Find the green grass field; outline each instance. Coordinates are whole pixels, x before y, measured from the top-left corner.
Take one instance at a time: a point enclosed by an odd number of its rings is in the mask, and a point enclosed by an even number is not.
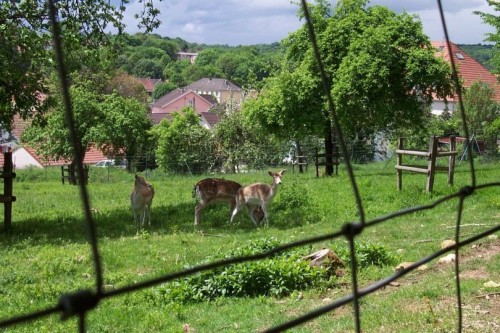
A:
[[[194,228],[194,208],[197,203],[192,197],[193,185],[205,176],[174,176],[155,171],[144,174],[155,187],[156,192],[152,209],[152,225],[137,233],[128,199],[133,186],[133,175],[121,169],[91,169],[88,188],[93,216],[96,223],[106,291],[154,278],[205,262],[216,255],[223,256],[250,243],[269,239],[284,243],[338,231],[345,223],[358,220],[358,213],[346,171],[341,166],[338,176],[316,178],[311,167],[305,175],[288,170],[270,210],[270,227],[255,228],[245,213],[238,214],[234,224],[229,224],[229,206],[220,204],[205,208],[200,227]],[[91,252],[87,241],[79,187],[61,184],[59,169],[18,170],[13,190],[18,200],[13,204],[12,233],[0,233],[0,321],[56,305],[61,294],[94,287],[95,278]],[[351,293],[351,275],[347,266],[345,275],[309,289],[291,290],[285,296],[219,297],[211,301],[179,303],[166,299],[163,293],[167,286],[161,285],[103,300],[87,317],[87,331],[95,332],[258,332],[290,320]],[[393,284],[361,299],[361,326],[363,332],[456,332],[458,318],[453,264],[439,264],[436,260],[429,263],[427,270],[411,272]],[[434,208],[399,217],[366,229],[355,239],[360,247],[378,247],[396,260],[396,264],[364,266],[359,269],[359,287],[366,286],[393,273],[397,263],[415,261],[438,250],[443,240],[454,239],[458,200],[452,199]],[[430,204],[442,197],[454,193],[472,181],[465,161],[457,166],[454,186],[446,185],[446,174],[437,174],[432,194],[425,191],[426,177],[419,174],[403,173],[403,191],[397,192],[394,163],[355,165],[354,169],[367,221],[413,206]],[[500,291],[498,287],[484,287],[489,280],[500,284],[500,243],[498,233],[461,249],[461,287],[464,317],[464,332],[495,332],[500,326]],[[465,200],[461,235],[463,239],[500,225],[500,186],[478,190]],[[295,328],[293,332],[352,332],[354,328],[352,305],[347,305]],[[77,321],[73,318],[63,322],[58,314],[43,319],[8,327],[4,332],[77,332]],[[500,164],[477,164],[477,184],[500,182]],[[348,247],[345,239],[339,238],[298,249],[307,254],[328,247],[344,253]],[[245,184],[272,181],[265,171],[223,176]]]

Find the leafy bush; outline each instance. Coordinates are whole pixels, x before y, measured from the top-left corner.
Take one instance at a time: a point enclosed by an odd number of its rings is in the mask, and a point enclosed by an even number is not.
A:
[[[163,285],[155,289],[151,295],[154,300],[161,303],[168,302],[180,303],[209,301],[221,297],[253,297],[261,295],[280,297],[285,296],[296,290],[300,290],[319,285],[327,276],[325,269],[309,266],[307,261],[300,259],[304,255],[296,250],[278,254],[268,259],[225,267],[206,272],[171,283]],[[242,247],[223,257],[225,259],[237,256],[250,255],[267,251],[279,245],[275,239],[265,239],[260,241],[252,242],[248,246]],[[217,258],[209,258],[207,262],[217,260]]]
[[[275,213],[271,216],[272,223],[280,225],[292,226],[318,222],[321,218],[318,210],[314,202],[310,197],[308,189],[295,182],[291,181],[279,187],[277,196],[270,209]]]
[[[387,248],[381,245],[370,243],[356,242],[356,255],[358,268],[365,268],[371,266],[375,266],[382,267],[396,264],[398,262],[398,258],[389,252]],[[346,266],[350,266],[350,256],[349,251],[347,247],[335,247],[334,252],[338,254],[342,260],[346,263]]]

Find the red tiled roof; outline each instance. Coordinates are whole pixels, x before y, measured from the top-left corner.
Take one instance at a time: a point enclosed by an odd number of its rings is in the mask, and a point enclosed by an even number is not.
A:
[[[137,79],[143,84],[143,85],[145,89],[148,93],[152,93],[154,90],[155,85],[162,81],[161,80],[161,79],[140,78]]]
[[[493,74],[485,67],[462,50],[454,43],[450,43],[451,49],[451,53],[459,75],[463,80],[463,84],[464,88],[468,88],[475,82],[479,81],[489,84],[494,90],[495,94],[494,99],[498,102],[500,102],[500,84],[497,77]],[[447,46],[447,43],[443,41],[432,41],[432,46],[437,49],[435,56],[443,58],[445,61],[450,62],[450,53]]]

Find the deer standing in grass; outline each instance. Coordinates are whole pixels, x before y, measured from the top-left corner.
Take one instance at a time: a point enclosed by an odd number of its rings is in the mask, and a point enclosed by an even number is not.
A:
[[[193,197],[199,199],[199,203],[195,208],[195,215],[194,226],[199,225],[201,218],[201,212],[208,204],[218,202],[226,202],[230,204],[230,212],[232,212],[236,205],[235,198],[238,191],[242,186],[238,183],[234,181],[218,178],[207,178],[200,181],[194,186],[193,193]],[[252,207],[252,219],[256,218],[260,221],[262,220],[263,216],[262,210],[258,207]]]
[[[153,199],[155,193],[153,187],[150,183],[146,181],[144,177],[135,174],[135,180],[134,189],[130,196],[132,208],[134,213],[134,222],[136,222],[138,229],[143,227],[147,218],[148,221],[148,225],[151,225],[151,216],[150,212]]]
[[[262,183],[257,183],[240,188],[237,193],[236,198],[236,205],[232,213],[231,222],[232,222],[237,213],[246,205],[249,207],[251,220],[257,227],[259,224],[253,217],[253,209],[256,207],[260,206],[264,214],[264,218],[266,221],[266,226],[269,227],[268,208],[277,192],[279,186],[282,182],[281,178],[286,170],[281,170],[280,172],[274,173],[270,171],[268,173],[273,179],[272,184],[270,185]]]

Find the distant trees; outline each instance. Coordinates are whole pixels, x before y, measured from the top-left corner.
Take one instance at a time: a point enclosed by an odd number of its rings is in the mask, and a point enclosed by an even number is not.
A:
[[[49,74],[54,65],[51,44],[51,31],[47,3],[43,1],[2,1],[0,8],[0,23],[1,27],[0,42],[0,102],[0,127],[10,130],[14,115],[18,115],[25,119],[35,115],[41,115],[49,109]],[[103,71],[107,64],[99,60],[105,56],[109,59],[114,57],[102,46],[108,44],[108,37],[104,30],[112,25],[120,32],[124,29],[121,21],[124,7],[114,5],[108,1],[102,0],[87,1],[83,3],[70,0],[52,2],[57,10],[65,50],[68,72],[81,71],[94,72]],[[159,25],[157,9],[151,4],[146,6],[139,23],[148,31]]]
[[[494,51],[493,56],[490,62],[493,67],[496,74],[500,74],[500,16],[477,11],[473,12],[478,15],[482,18],[484,22],[490,25],[497,30],[496,32],[488,34],[486,40],[487,41],[494,43]],[[487,0],[488,5],[494,8],[496,12],[500,12],[500,3],[495,0]]]

